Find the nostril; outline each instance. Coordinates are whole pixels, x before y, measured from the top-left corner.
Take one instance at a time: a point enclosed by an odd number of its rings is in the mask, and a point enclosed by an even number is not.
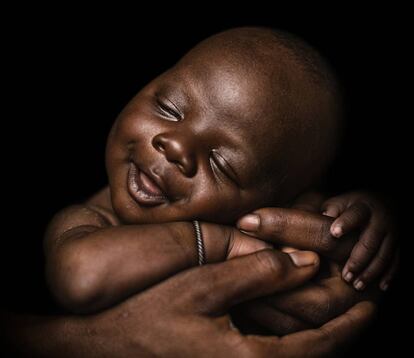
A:
[[[161,152],[165,152],[165,147],[160,143],[156,143],[155,146],[156,149]]]
[[[176,164],[181,172],[184,173],[185,173],[185,169],[183,165],[179,162],[178,161],[174,161],[174,164]]]

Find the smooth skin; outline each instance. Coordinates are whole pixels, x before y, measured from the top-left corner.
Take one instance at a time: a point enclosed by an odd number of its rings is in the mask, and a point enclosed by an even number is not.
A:
[[[267,29],[243,28],[227,31],[209,38],[195,47],[174,66],[145,86],[130,102],[119,115],[107,140],[106,162],[113,209],[122,222],[136,224],[170,222],[196,219],[221,224],[232,224],[243,215],[259,207],[284,205],[315,182],[327,164],[336,142],[340,107],[335,91],[321,81],[316,83],[313,78],[287,49],[276,42],[272,33]],[[131,161],[162,182],[168,202],[151,207],[137,205],[127,190],[126,184]]]
[[[91,202],[81,206],[68,208],[57,216],[49,229],[45,244],[49,282],[56,297],[68,308],[76,312],[93,312],[109,306],[145,288],[143,295],[152,290],[151,286],[194,264],[194,247],[193,236],[187,221],[196,218],[205,222],[234,223],[241,215],[271,203],[285,205],[299,192],[310,185],[324,167],[334,135],[335,125],[327,125],[335,110],[334,99],[326,92],[317,92],[303,70],[295,70],[290,57],[280,57],[283,61],[268,71],[270,57],[260,53],[263,66],[249,67],[249,62],[233,61],[240,56],[221,56],[223,38],[218,37],[197,47],[171,69],[145,87],[120,114],[109,136],[106,155],[110,189],[103,192],[107,202],[101,205]],[[168,200],[165,204],[149,207],[138,206],[126,188],[127,174],[132,161],[162,181]],[[303,101],[295,108],[298,122],[283,121],[284,109],[292,106],[286,91],[274,85],[276,77],[293,86]],[[221,251],[212,245],[221,258],[230,258],[228,245]],[[145,265],[151,250],[151,261],[160,266]],[[210,235],[206,226],[207,245],[216,235]],[[237,233],[244,240],[253,240],[249,235]],[[298,147],[289,139],[293,137],[302,143]],[[318,119],[312,123],[303,113]],[[273,97],[256,95],[271,92]],[[297,216],[307,217],[304,213],[293,212]],[[302,158],[304,152],[315,157]],[[274,153],[284,154],[275,158]],[[325,246],[320,251],[329,251]]]
[[[333,218],[317,214],[324,200],[322,194],[309,192],[298,198],[292,208],[265,208],[254,212],[260,216],[260,227],[249,234],[267,241],[285,245],[283,251],[291,253],[295,251],[292,247],[299,247],[319,253],[326,263],[326,257],[330,257],[329,264],[322,268],[319,274],[303,286],[285,293],[280,293],[274,296],[262,298],[244,304],[234,310],[235,316],[247,333],[258,329],[259,333],[286,334],[314,327],[318,327],[341,314],[362,300],[376,300],[379,295],[378,289],[372,285],[363,292],[358,291],[344,281],[341,274],[341,268],[349,256],[357,236],[349,236],[341,242],[330,234]],[[243,227],[244,217],[237,222],[238,227]]]
[[[293,207],[299,209],[312,212],[316,215],[313,221],[313,232],[320,230],[324,233],[322,242],[314,242],[308,235],[302,236],[298,248],[317,251],[338,262],[342,267],[342,276],[345,281],[353,284],[355,289],[362,290],[366,288],[368,284],[377,281],[381,290],[386,291],[397,271],[399,260],[397,237],[391,214],[375,196],[366,192],[357,191],[346,193],[326,200],[318,193],[308,193],[298,199]],[[278,231],[289,230],[296,230],[300,227],[291,224],[296,219],[303,223],[311,218],[307,215],[301,216],[300,212],[294,217],[289,218],[290,211],[280,214],[287,209],[273,208],[261,208],[242,218],[238,221],[237,225],[242,231],[255,237],[275,243],[290,246],[289,240],[282,238]],[[322,211],[325,218],[319,215]]]
[[[321,205],[325,215],[335,218],[330,230],[332,235],[340,239],[345,238],[348,233],[358,231],[360,236],[343,268],[342,273],[343,278],[357,289],[362,290],[370,283],[380,278],[379,286],[383,291],[387,290],[397,270],[399,262],[399,254],[396,229],[392,219],[393,217],[385,205],[372,194],[364,192],[350,192],[329,199]]]
[[[198,45],[169,70],[151,82],[135,96],[117,118],[108,139],[106,157],[109,187],[86,204],[65,208],[50,223],[45,240],[48,282],[52,292],[61,305],[74,312],[85,313],[105,308],[154,283],[193,265],[195,255],[192,229],[188,222],[194,218],[203,222],[208,256],[213,262],[268,247],[267,243],[256,241],[230,227],[243,214],[268,204],[285,204],[314,181],[326,163],[336,127],[336,98],[323,85],[315,84],[309,73],[298,64],[295,57],[274,41],[274,36],[269,30],[248,28],[231,30],[210,38]],[[128,174],[132,163],[159,180],[167,198],[166,202],[152,206],[137,204],[128,187]],[[209,235],[209,229],[217,224],[217,235]],[[246,51],[244,40],[257,44]],[[252,68],[251,49],[257,54]],[[293,118],[285,115],[287,110],[296,112]],[[293,95],[301,98],[300,103],[292,100]],[[301,142],[300,146],[296,145],[292,137]],[[253,245],[247,249],[247,240]]]

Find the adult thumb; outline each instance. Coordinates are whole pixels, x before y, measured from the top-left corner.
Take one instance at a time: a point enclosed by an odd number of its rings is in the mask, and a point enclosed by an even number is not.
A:
[[[185,297],[187,302],[180,303],[194,305],[197,311],[205,311],[205,313],[217,313],[222,312],[239,303],[278,292],[288,290],[298,286],[310,279],[317,271],[319,267],[319,257],[312,251],[298,251],[286,253],[270,249],[266,249],[249,255],[237,257],[227,261],[215,264],[211,264],[189,271],[182,280],[182,284],[186,285]],[[189,289],[188,282],[198,282]],[[175,285],[180,285],[177,281]]]

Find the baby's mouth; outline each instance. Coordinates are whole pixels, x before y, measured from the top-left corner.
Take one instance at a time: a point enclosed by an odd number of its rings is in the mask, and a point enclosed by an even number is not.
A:
[[[137,167],[135,163],[131,162],[128,174],[128,190],[130,194],[139,204],[149,206],[153,206],[168,202],[168,200],[166,196],[158,185],[147,175]]]

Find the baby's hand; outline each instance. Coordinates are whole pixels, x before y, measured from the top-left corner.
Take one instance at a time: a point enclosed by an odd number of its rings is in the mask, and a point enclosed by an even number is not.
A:
[[[351,253],[350,257],[343,268],[342,275],[345,281],[349,282],[353,282],[354,287],[358,290],[363,290],[367,284],[378,278],[382,275],[379,286],[382,290],[386,290],[397,269],[398,263],[398,253],[395,232],[391,217],[384,205],[370,194],[363,192],[351,192],[328,199],[322,205],[323,214],[337,219],[332,224],[330,230],[332,235],[339,238],[348,233],[355,230],[360,230],[361,234]]]

